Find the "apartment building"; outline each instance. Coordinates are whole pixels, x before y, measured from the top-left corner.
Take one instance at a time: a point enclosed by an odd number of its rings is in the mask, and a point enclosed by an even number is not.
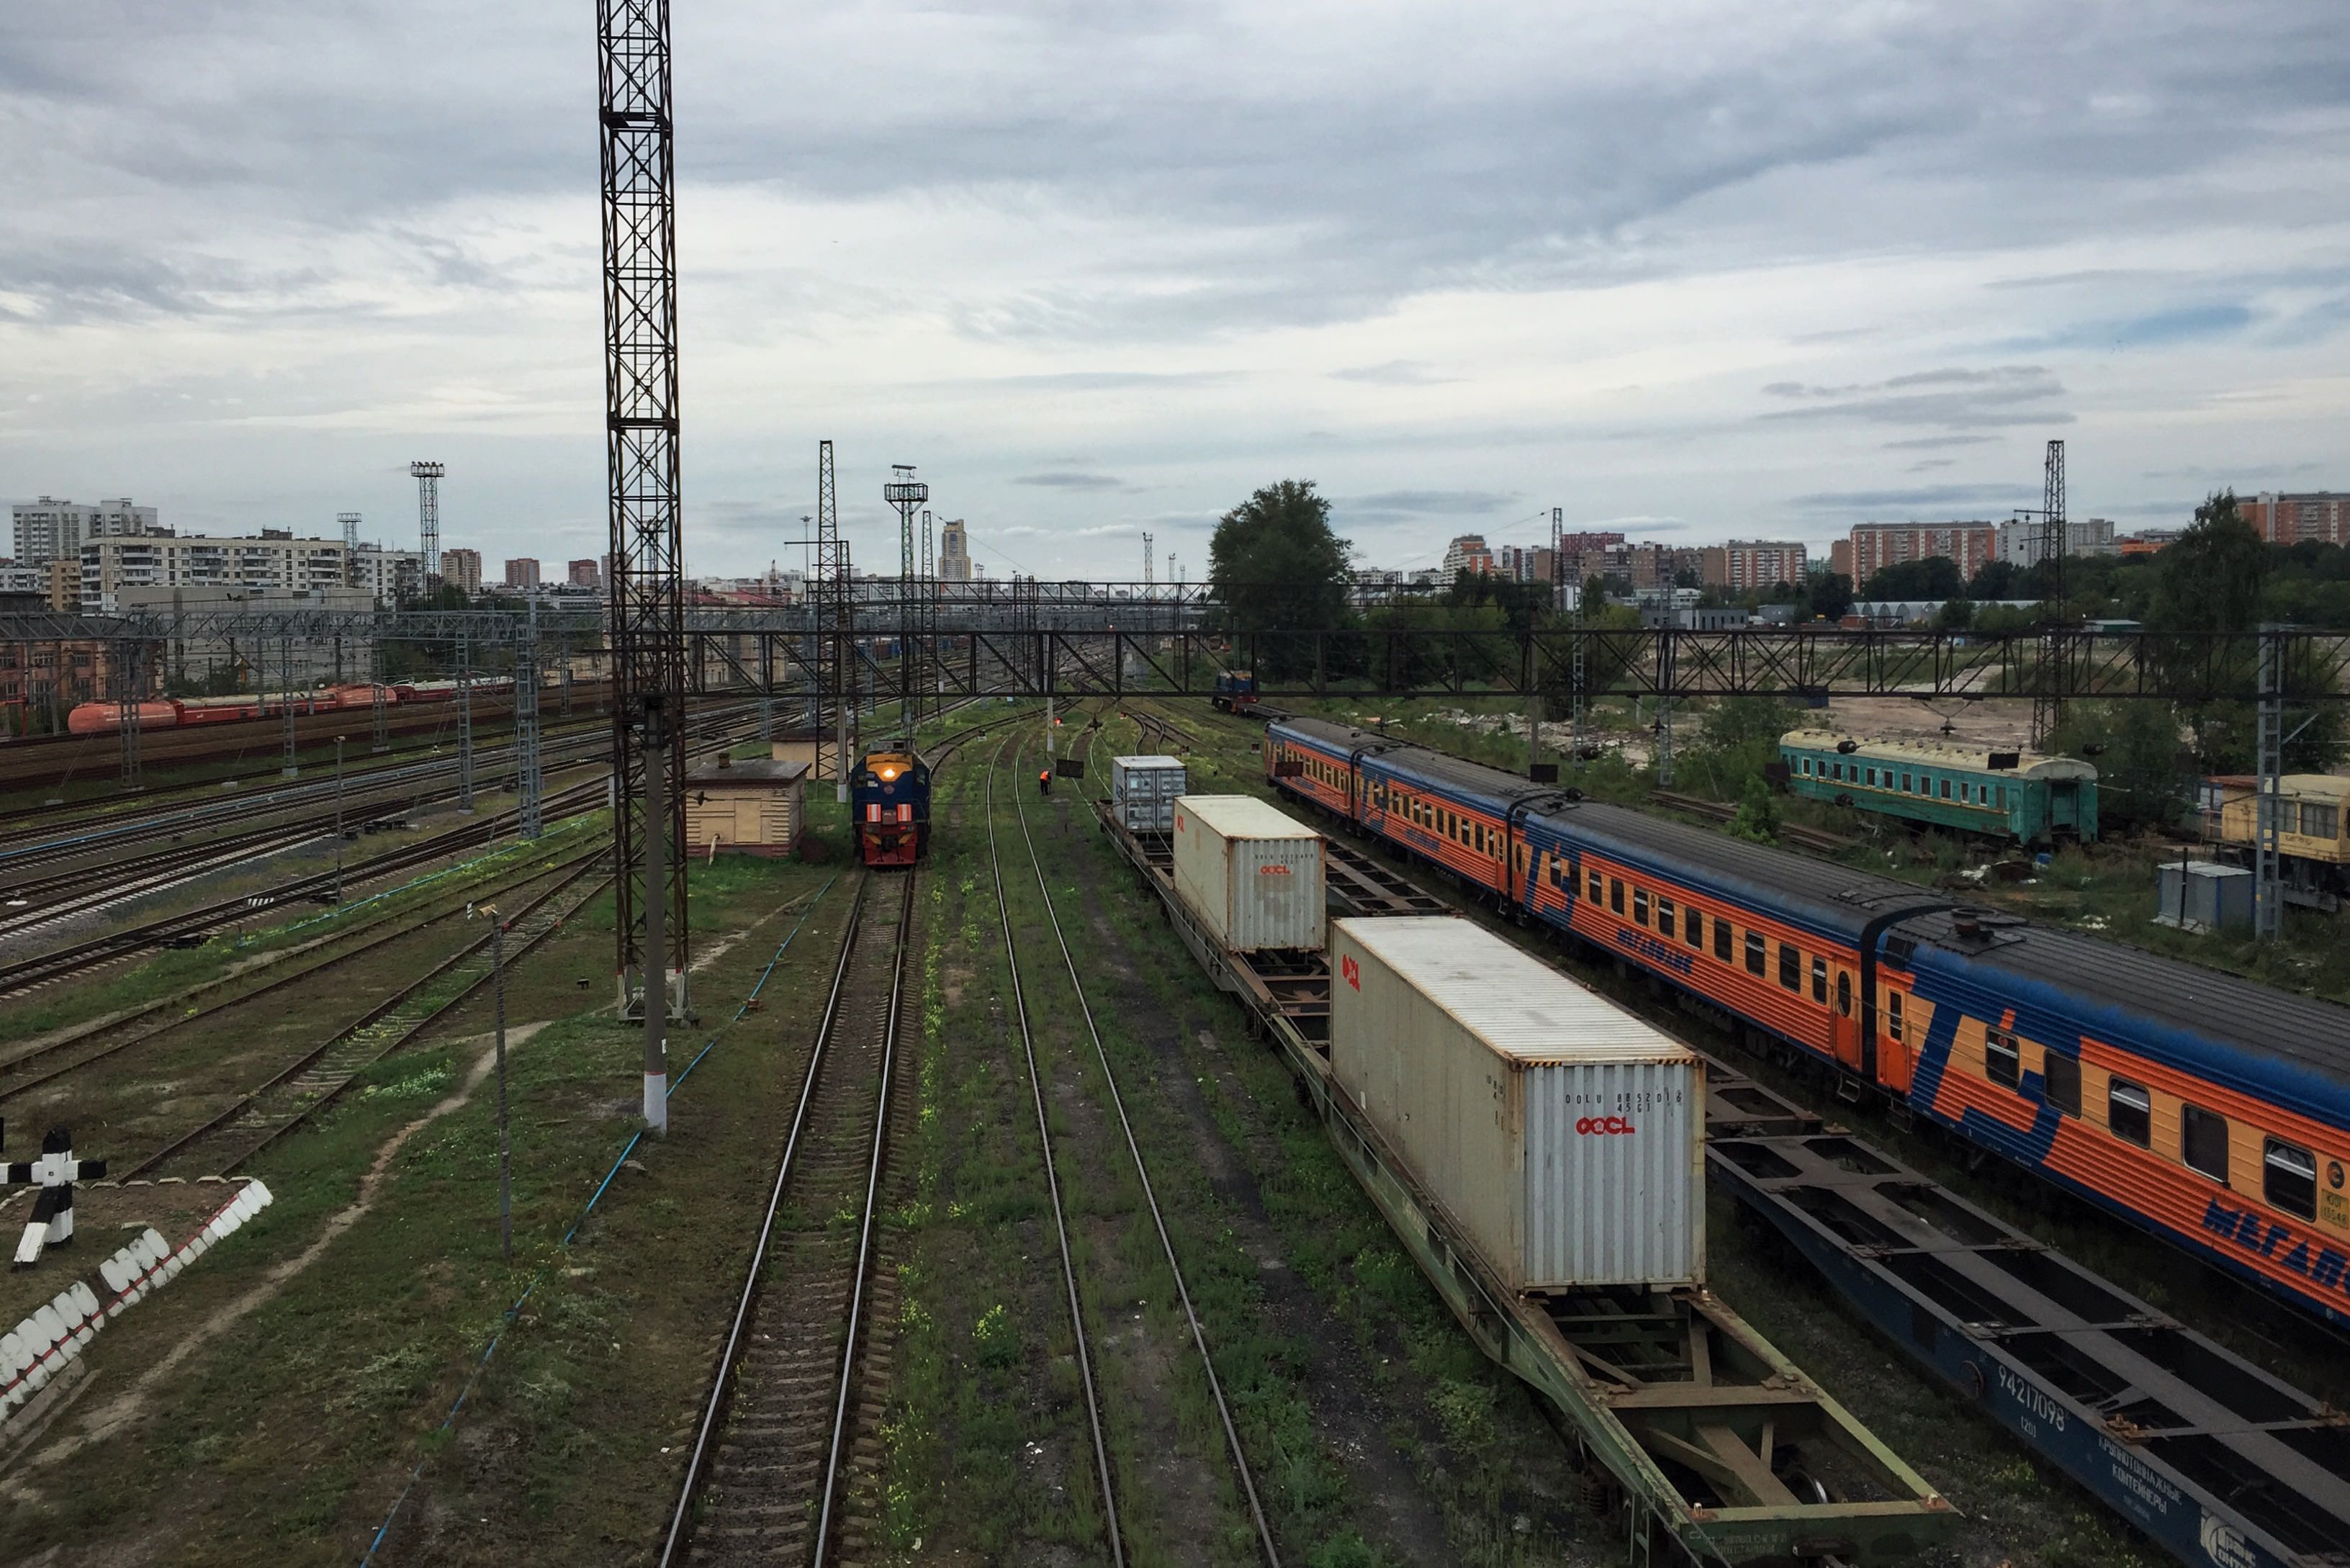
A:
[[[185,587],[268,587],[306,591],[346,587],[349,578],[349,553],[339,539],[295,538],[288,530],[264,529],[257,537],[218,537],[193,535],[108,536],[85,540],[80,546],[79,607],[86,613],[116,613],[125,590]]]
[[[1961,576],[1970,579],[1983,566],[1999,557],[2000,524],[1987,520],[1924,524],[1864,523],[1851,529],[1848,552],[1849,568],[1840,566],[1858,586],[1887,566],[1937,556],[1951,558],[1958,566]]]
[[[1737,591],[1765,590],[1783,583],[1791,585],[1803,583],[1808,568],[1808,547],[1798,542],[1751,541],[1731,540],[1721,545],[1703,547],[1700,552],[1700,578],[1703,586]]]
[[[1441,562],[1442,576],[1448,581],[1455,579],[1462,571],[1476,576],[1492,576],[1495,571],[1494,558],[1482,535],[1471,534],[1455,536],[1449,544]]]
[[[440,556],[440,577],[445,585],[458,587],[470,597],[480,593],[482,585],[482,563],[479,552],[473,548],[457,547],[442,551]]]
[[[2291,493],[2262,493],[2255,497],[2238,499],[2238,514],[2252,525],[2263,540],[2272,544],[2290,545],[2309,542],[2350,545],[2350,494],[2327,492]],[[24,558],[20,544],[19,559]]]
[[[2046,556],[2052,532],[2045,518],[2022,517],[1999,524],[1998,558],[2021,568],[2037,565]],[[2115,556],[2119,553],[2114,524],[2108,519],[2067,519],[2065,525],[2065,551],[2072,557]]]
[[[422,588],[422,558],[421,552],[388,548],[379,545],[362,545],[352,554],[348,586],[366,591],[380,607],[391,607],[421,595]]]
[[[84,504],[45,495],[33,502],[11,504],[13,558],[20,566],[37,566],[60,559],[78,561],[81,544],[94,538],[161,535],[157,507],[136,505],[129,497]]]
[[[592,558],[570,560],[567,565],[567,581],[571,587],[591,590],[599,590],[603,584],[598,560]]]
[[[509,590],[525,593],[536,591],[541,584],[541,562],[536,558],[525,557],[521,558],[509,558],[504,562],[503,585]]]

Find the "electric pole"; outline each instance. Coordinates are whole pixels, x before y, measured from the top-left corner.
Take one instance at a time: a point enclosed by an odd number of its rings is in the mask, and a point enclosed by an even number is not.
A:
[[[421,552],[420,576],[425,601],[429,604],[436,597],[441,582],[440,556],[440,517],[438,501],[438,483],[445,474],[445,466],[438,461],[412,461],[410,471],[419,483]]]

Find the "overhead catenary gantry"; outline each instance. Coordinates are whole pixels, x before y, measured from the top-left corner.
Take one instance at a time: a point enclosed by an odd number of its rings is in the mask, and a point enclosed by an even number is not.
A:
[[[667,0],[598,0],[598,45],[609,553],[608,630],[614,675],[613,728],[616,973],[621,1005],[647,1021],[644,1115],[656,1127],[665,1125],[666,1074],[661,1050],[665,1014],[683,1013],[689,943],[681,793],[685,761],[683,713],[687,650],[684,638],[671,35]]]

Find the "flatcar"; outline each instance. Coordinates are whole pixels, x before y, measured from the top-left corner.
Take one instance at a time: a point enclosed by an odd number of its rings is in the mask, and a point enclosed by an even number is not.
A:
[[[345,709],[370,709],[374,704],[376,688],[363,683],[340,685],[322,690],[198,698],[149,700],[139,705],[139,726],[143,732],[208,724],[281,717],[288,705],[299,715]],[[454,702],[461,683],[450,680],[405,681],[382,687],[383,700],[390,706]],[[114,733],[120,723],[120,704],[109,700],[79,703],[68,714],[68,732],[78,735]],[[482,677],[470,681],[470,699],[487,701],[507,692],[514,683],[509,677]]]
[[[2336,912],[2350,891],[2350,777],[2328,774],[2285,774],[2279,779],[2281,808],[2277,841],[2281,878],[2287,902]],[[2258,843],[2258,779],[2247,776],[2216,779],[2215,825],[2221,857],[2234,864],[2252,866]]]
[[[1271,784],[1444,869],[1514,913],[1546,924],[1649,974],[1707,1011],[1831,1072],[1850,1096],[1877,1096],[2344,1328],[2350,1318],[2350,1011],[2104,940],[1965,907],[1948,895],[1595,801],[1389,737],[1304,718],[1269,724],[1262,755]]]
[[[870,752],[863,755],[852,775],[850,799],[859,857],[867,866],[913,866],[926,856],[930,831],[931,774],[929,765],[912,750]]]
[[[2076,759],[1937,742],[1875,741],[1825,731],[1801,730],[1782,736],[1781,752],[1792,793],[1918,824],[1945,827],[2032,846],[2064,840],[2088,842],[2097,837],[2097,769]]]

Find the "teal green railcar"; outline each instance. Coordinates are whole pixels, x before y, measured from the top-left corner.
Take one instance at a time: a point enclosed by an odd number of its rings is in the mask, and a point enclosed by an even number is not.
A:
[[[2097,838],[2097,773],[2093,764],[2074,759],[1938,742],[1874,741],[1832,732],[1805,730],[1783,734],[1780,747],[1793,794],[1849,805],[1856,809],[2030,846]]]

